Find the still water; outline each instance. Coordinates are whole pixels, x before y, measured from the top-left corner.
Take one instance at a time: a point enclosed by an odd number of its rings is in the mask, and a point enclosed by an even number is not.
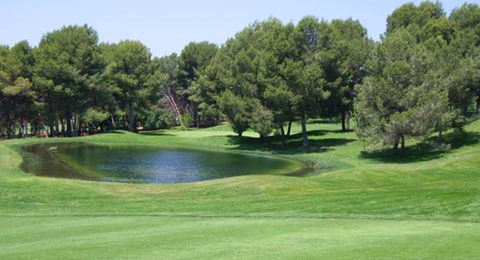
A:
[[[297,166],[295,162],[278,158],[226,152],[216,152],[190,149],[166,148],[147,146],[105,146],[80,143],[58,143],[56,144],[42,144],[30,145],[22,147],[24,160],[21,166],[23,170],[41,176],[82,179],[103,181],[132,182],[169,183],[190,182],[250,174],[286,174]]]

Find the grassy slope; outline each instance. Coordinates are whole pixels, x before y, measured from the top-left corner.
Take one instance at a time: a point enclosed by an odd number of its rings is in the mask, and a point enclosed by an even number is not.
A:
[[[297,148],[301,137],[296,134],[283,148],[279,139],[262,146],[249,132],[244,139],[234,137],[227,126],[191,131],[159,131],[136,135],[122,132],[75,139],[88,142],[113,144],[120,143],[200,147],[211,149],[245,150],[261,153],[270,153],[312,162],[315,168],[311,176],[303,178],[276,176],[244,176],[204,182],[171,185],[100,183],[83,181],[42,178],[23,173],[18,168],[21,158],[12,147],[16,144],[59,140],[15,140],[0,143],[0,231],[0,258],[35,255],[46,257],[160,257],[266,257],[340,257],[344,258],[396,256],[406,258],[414,256],[422,258],[468,258],[479,254],[480,208],[480,146],[478,135],[480,131],[480,120],[466,127],[469,134],[451,141],[456,145],[447,153],[424,153],[420,150],[410,150],[411,155],[399,159],[386,156],[362,155],[362,145],[357,141],[354,133],[340,133],[338,125],[325,122],[317,122],[309,126],[313,148],[308,154]],[[298,125],[293,132],[298,133]]]

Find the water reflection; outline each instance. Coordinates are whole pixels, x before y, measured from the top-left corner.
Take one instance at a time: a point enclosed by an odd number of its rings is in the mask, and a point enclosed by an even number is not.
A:
[[[23,147],[24,152],[24,161],[22,165],[23,170],[37,175],[55,177],[84,179],[104,181],[170,183],[189,182],[252,174],[278,174],[287,173],[285,169],[291,169],[291,162],[282,159],[234,153],[217,152],[182,149],[170,149],[148,146],[104,146],[79,143],[64,143],[60,144],[45,144],[31,145]]]

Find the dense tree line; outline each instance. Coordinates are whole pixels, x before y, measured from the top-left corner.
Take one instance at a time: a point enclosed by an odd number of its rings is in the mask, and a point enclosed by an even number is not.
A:
[[[443,132],[449,128],[461,129],[467,118],[475,110],[480,112],[480,9],[478,5],[466,4],[452,12],[448,18],[440,3],[424,2],[419,5],[407,4],[394,11],[387,19],[387,32],[376,46],[367,64],[368,76],[356,88],[358,95],[355,106],[358,123],[359,136],[367,141],[371,148],[382,148],[387,145],[392,145],[394,150],[403,149],[407,138],[426,138],[436,131],[441,142]]]
[[[366,29],[357,21],[353,19],[325,21],[307,15],[297,23],[283,23],[275,18],[253,23],[220,46],[207,42],[190,43],[180,53],[158,58],[152,56],[148,48],[138,41],[125,40],[118,43],[99,43],[96,31],[88,26],[67,26],[44,35],[37,47],[33,48],[24,40],[11,47],[0,45],[0,137],[8,138],[32,135],[70,136],[116,129],[130,130],[167,128],[176,125],[187,127],[202,127],[212,125],[221,120],[228,120],[238,136],[249,128],[258,133],[262,139],[273,133],[285,137],[290,135],[292,122],[300,121],[302,129],[303,146],[308,147],[307,119],[319,117],[338,118],[342,123],[342,130],[350,130],[351,116],[356,118],[358,135],[373,149],[381,149],[387,146],[402,150],[408,138],[425,138],[438,131],[439,142],[444,132],[450,128],[460,129],[472,113],[480,111],[480,6],[473,4],[464,4],[447,16],[438,2],[424,2],[418,5],[406,4],[395,10],[387,19],[387,30],[378,43],[368,38]]]

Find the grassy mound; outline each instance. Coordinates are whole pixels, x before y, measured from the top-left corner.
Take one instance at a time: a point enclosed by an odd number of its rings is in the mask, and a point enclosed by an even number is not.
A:
[[[259,142],[254,133],[249,132],[242,138],[235,136],[227,126],[188,131],[155,131],[138,134],[119,132],[69,139],[37,139],[0,141],[0,230],[0,258],[38,256],[47,258],[72,257],[84,258],[103,257],[176,258],[195,257],[256,258],[260,257],[291,258],[295,256],[310,258],[324,257],[357,258],[387,257],[404,258],[471,258],[479,254],[480,202],[480,120],[467,125],[465,133],[448,133],[445,138],[452,148],[446,151],[431,151],[420,144],[410,143],[408,154],[401,157],[382,153],[365,153],[354,132],[341,132],[338,124],[325,121],[316,121],[309,124],[312,149],[306,151],[300,148],[299,126],[294,126],[293,135],[284,142],[278,137],[271,137],[264,143]],[[244,176],[194,183],[172,184],[126,184],[43,178],[22,172],[18,167],[22,160],[14,145],[57,141],[78,141],[102,144],[138,144],[197,147],[203,149],[245,151],[273,155],[310,162],[314,170],[306,177],[265,176]]]

